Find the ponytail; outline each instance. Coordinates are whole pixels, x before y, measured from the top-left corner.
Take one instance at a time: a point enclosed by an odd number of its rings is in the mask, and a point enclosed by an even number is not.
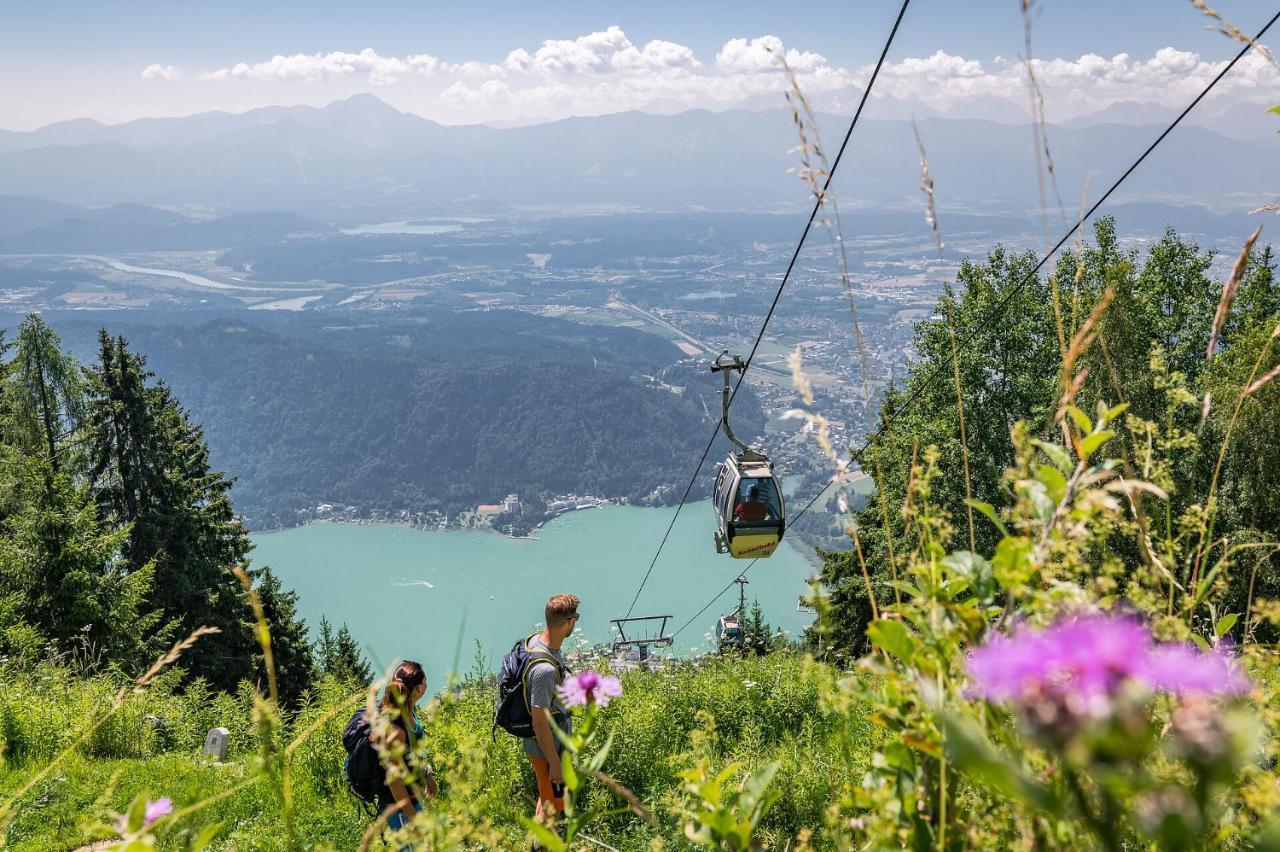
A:
[[[399,711],[404,711],[408,702],[408,697],[421,685],[425,683],[426,678],[424,669],[419,663],[412,661],[405,661],[396,670],[391,680],[387,685],[384,696],[384,707],[391,707]]]

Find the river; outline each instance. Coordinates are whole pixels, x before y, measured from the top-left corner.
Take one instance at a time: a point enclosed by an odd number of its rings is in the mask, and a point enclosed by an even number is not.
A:
[[[579,642],[609,642],[613,619],[626,613],[674,510],[611,506],[568,513],[546,524],[538,540],[515,540],[485,531],[426,531],[390,524],[359,525],[320,523],[285,531],[254,534],[254,564],[271,566],[285,585],[298,591],[300,611],[314,632],[323,614],[336,626],[345,623],[379,669],[397,658],[416,659],[427,667],[433,691],[444,684],[444,672],[471,670],[478,639],[487,669],[494,670],[515,639],[535,629],[550,594],[569,591],[582,597]],[[750,563],[714,553],[712,541],[713,518],[708,502],[686,505],[632,615],[672,615],[667,631],[678,630]],[[811,618],[795,607],[815,567],[786,540],[770,559],[759,561],[748,574],[747,601],[758,598],[768,621],[795,636]],[[719,616],[736,607],[736,585],[678,635],[673,651],[683,656],[713,647],[709,636]]]

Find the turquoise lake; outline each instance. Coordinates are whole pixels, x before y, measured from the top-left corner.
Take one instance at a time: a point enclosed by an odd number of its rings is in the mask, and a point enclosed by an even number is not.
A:
[[[538,540],[514,540],[486,531],[424,531],[397,525],[314,524],[292,530],[254,534],[254,564],[271,566],[285,585],[298,591],[301,613],[314,631],[322,614],[336,625],[346,623],[378,669],[398,658],[414,659],[426,665],[433,690],[443,685],[446,671],[471,669],[478,639],[488,668],[493,670],[514,641],[538,626],[546,599],[557,592],[571,592],[582,597],[579,641],[608,642],[613,635],[610,620],[625,614],[675,508],[606,507],[567,513],[546,524]],[[708,502],[686,505],[632,615],[672,615],[668,631],[676,631],[750,563],[714,553],[712,540],[713,516]],[[786,540],[773,556],[755,564],[748,575],[747,600],[758,599],[770,624],[796,635],[812,619],[795,606],[816,568]],[[737,607],[736,585],[678,635],[673,651],[681,656],[713,649],[710,635],[719,616]]]

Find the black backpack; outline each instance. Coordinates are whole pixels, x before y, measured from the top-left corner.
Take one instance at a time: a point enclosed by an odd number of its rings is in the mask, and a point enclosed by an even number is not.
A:
[[[370,724],[364,719],[365,708],[361,708],[353,714],[344,732],[343,744],[347,754],[344,763],[344,771],[349,789],[362,801],[369,804],[375,804],[382,789],[385,785],[385,770],[370,738]]]
[[[533,634],[518,641],[504,657],[498,680],[498,694],[495,706],[493,726],[493,735],[499,727],[516,737],[524,739],[534,737],[532,714],[527,695],[526,678],[531,666],[541,664],[549,664],[555,667],[558,680],[563,681],[567,670],[552,654],[546,651],[529,649],[528,641],[538,634]],[[558,725],[563,727],[565,713],[553,709],[553,717]]]

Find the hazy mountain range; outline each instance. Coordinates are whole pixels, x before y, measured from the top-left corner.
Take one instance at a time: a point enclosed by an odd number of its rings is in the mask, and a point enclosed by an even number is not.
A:
[[[239,114],[215,113],[105,125],[91,120],[63,122],[30,132],[0,132],[0,193],[93,207],[134,204],[171,208],[203,217],[276,209],[318,220],[349,224],[417,216],[523,212],[555,214],[599,210],[783,210],[806,203],[806,189],[790,171],[798,164],[791,116],[784,110],[692,111],[663,116],[630,112],[523,127],[445,126],[397,110],[372,95],[361,95],[323,107],[268,107]],[[1117,200],[1199,203],[1237,212],[1267,201],[1280,176],[1280,147],[1274,137],[1236,138],[1198,125],[1176,129],[1125,186]],[[1021,213],[1037,206],[1034,136],[1030,126],[932,115],[918,121],[941,209]],[[866,120],[859,126],[835,189],[848,206],[908,208],[919,205],[920,168],[910,120]],[[1161,125],[1114,122],[1048,127],[1059,193],[1067,210],[1075,209],[1087,175],[1096,172],[1091,188],[1095,196],[1156,137]],[[825,143],[834,152],[847,118],[822,116]],[[1114,118],[1158,121],[1163,116],[1120,109]]]

